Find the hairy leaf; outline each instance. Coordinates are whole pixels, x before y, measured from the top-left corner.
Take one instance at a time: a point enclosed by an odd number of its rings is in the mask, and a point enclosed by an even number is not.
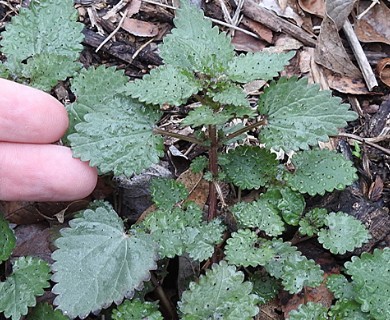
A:
[[[209,106],[201,106],[197,107],[193,110],[190,111],[186,118],[185,117],[181,123],[184,126],[201,127],[205,125],[221,125],[227,122],[231,116],[231,115],[225,112],[214,112]]]
[[[12,229],[10,229],[8,222],[3,216],[0,212],[0,263],[7,260],[10,256],[12,252],[16,245],[16,239]]]
[[[292,158],[292,162],[295,168],[295,172],[291,173],[286,171],[284,178],[287,184],[294,190],[296,190],[302,193],[307,193],[312,196],[317,194],[324,195],[326,191],[330,192],[335,189],[340,190],[353,183],[358,178],[352,162],[344,158],[343,155],[335,152],[324,149],[325,150],[312,150],[299,152]]]
[[[349,282],[348,281],[344,275],[338,274],[333,274],[328,277],[327,276],[327,280],[326,284],[329,290],[331,290],[335,297],[335,298],[340,299],[346,299],[350,300],[354,299],[353,284]]]
[[[305,215],[299,222],[299,231],[302,235],[313,236],[313,235],[318,233],[321,227],[324,226],[325,222],[325,218],[327,217],[328,213],[326,209],[322,208],[314,208],[305,214]]]
[[[231,39],[224,34],[219,32],[217,27],[212,27],[211,21],[204,18],[203,12],[192,5],[186,0],[180,1],[180,8],[176,12],[176,17],[174,20],[175,27],[172,32],[163,39],[163,43],[160,47],[160,55],[163,59],[165,64],[213,76],[226,70],[228,66],[228,62],[233,59],[234,55],[233,47],[231,44]]]
[[[273,239],[270,245],[271,248],[275,253],[274,257],[265,265],[265,269],[270,273],[270,275],[282,280],[282,283],[286,290],[292,293],[296,293],[303,289],[304,286],[316,287],[321,283],[323,279],[322,277],[323,273],[318,265],[315,264],[314,261],[308,259],[300,253],[297,249],[287,242],[283,242],[278,239]]]
[[[302,149],[306,150],[311,146],[317,145],[318,141],[328,141],[330,135],[337,134],[339,128],[346,126],[347,122],[356,119],[356,115],[353,111],[348,111],[348,105],[340,103],[341,99],[336,97],[332,97],[330,91],[319,91],[319,85],[308,85],[305,78],[299,80],[294,77],[289,79],[283,78],[277,82],[273,82],[264,92],[260,97],[259,102],[259,112],[267,117],[268,124],[261,131],[261,142],[265,144],[268,149],[272,148],[276,150],[282,149],[286,152]]]
[[[325,307],[321,304],[312,302],[308,302],[307,304],[301,304],[297,310],[292,310],[289,314],[288,320],[326,320],[328,319],[327,314],[327,308]]]
[[[189,290],[185,291],[179,304],[179,308],[183,315],[183,319],[219,319],[234,320],[238,319],[245,320],[249,320],[257,314],[259,310],[256,304],[257,296],[251,293],[253,285],[249,282],[244,282],[244,274],[236,269],[234,266],[229,266],[225,261],[221,261],[218,265],[214,264],[211,270],[207,270],[205,275],[200,277],[197,283],[194,282],[190,283]]]
[[[134,320],[138,319],[153,320],[164,320],[158,308],[157,304],[150,302],[142,301],[138,299],[133,300],[127,300],[123,302],[120,306],[113,310],[112,317],[113,320]]]
[[[318,233],[318,241],[322,244],[324,248],[329,249],[334,254],[343,254],[348,251],[352,251],[356,248],[359,247],[370,239],[369,232],[361,222],[355,218],[343,212],[336,212],[338,213],[331,212],[325,219],[325,224],[328,228],[327,229],[323,228]]]
[[[214,245],[221,241],[224,228],[219,220],[214,220],[208,223],[202,221],[202,211],[198,206],[193,203],[189,203],[186,210],[176,207],[171,210],[159,210],[149,215],[144,221],[142,225],[151,235],[155,242],[159,244],[159,253],[161,257],[173,257],[176,255],[181,255],[186,252],[194,259],[202,261],[210,257],[214,251]]]
[[[192,161],[190,165],[190,170],[191,168],[192,172],[197,173],[203,172],[208,166],[208,161],[207,157],[203,156],[199,156],[192,160]]]
[[[390,319],[390,248],[384,248],[383,250],[375,249],[373,254],[363,253],[360,258],[356,256],[352,257],[352,261],[345,263],[346,272],[352,277],[355,296],[356,301],[361,302],[361,310],[364,312],[369,312],[376,320],[383,320]]]
[[[73,61],[73,59],[67,56],[62,56],[51,53],[41,53],[43,54],[38,54],[27,60],[27,64],[23,66],[22,76],[30,80],[30,85],[45,91],[49,91],[53,87],[61,80],[65,80],[69,77],[75,75],[82,65],[78,62]]]
[[[271,236],[276,236],[281,234],[284,230],[284,224],[278,212],[267,200],[260,197],[257,201],[249,202],[240,202],[233,206],[231,210],[240,225],[244,227],[257,228],[264,231],[267,234]]]
[[[29,257],[21,257],[13,263],[13,272],[4,282],[0,282],[0,312],[4,312],[6,318],[12,317],[13,320],[17,320],[21,318],[21,316],[26,315],[29,307],[35,306],[36,302],[36,296],[40,296],[44,294],[44,289],[50,286],[48,281],[50,278],[50,269],[47,263],[40,259]]]
[[[38,303],[36,307],[30,312],[29,313],[27,320],[68,320],[69,318],[65,316],[58,310],[53,310],[52,306],[47,303]]]
[[[182,183],[178,182],[173,179],[163,178],[156,178],[152,179],[150,188],[153,201],[159,209],[164,209],[169,210],[177,203],[187,198],[188,192],[186,188]]]
[[[217,89],[216,92],[209,92],[209,95],[212,96],[213,100],[214,101],[219,103],[223,105],[230,105],[238,107],[242,106],[246,107],[250,106],[249,102],[246,97],[246,94],[242,88],[238,86],[234,85],[228,85],[223,88]]]
[[[52,268],[55,272],[52,279],[56,284],[52,290],[57,296],[54,302],[62,312],[72,318],[78,316],[82,318],[87,316],[90,312],[95,312],[109,305],[113,302],[120,303],[124,297],[131,298],[135,289],[142,288],[143,282],[149,278],[149,270],[156,268],[156,262],[157,258],[155,244],[151,239],[142,234],[125,234],[123,222],[111,207],[107,204],[94,210],[88,209],[82,212],[79,217],[69,222],[70,228],[61,229],[61,236],[55,243],[58,248],[51,257],[55,260]]]
[[[276,177],[277,173],[277,167],[278,163],[274,155],[265,149],[262,149],[258,147],[246,146],[240,146],[226,154],[220,156],[223,163],[221,165],[230,182],[243,189],[257,189],[266,185]]]
[[[258,296],[259,304],[264,304],[276,297],[280,290],[280,283],[274,278],[265,273],[263,274],[257,272],[248,278],[253,284],[253,288],[252,292]]]
[[[176,106],[179,106],[185,103],[188,99],[190,97],[201,89],[200,83],[195,78],[192,73],[186,72],[172,66],[168,65],[166,66],[161,66],[150,71],[150,74],[145,75],[142,79],[136,80],[127,85],[127,90],[133,98],[136,98],[140,101],[149,104],[154,104],[158,105],[169,104]]]
[[[237,55],[229,64],[229,67],[227,71],[227,75],[229,79],[236,82],[245,83],[255,80],[263,80],[267,81],[272,79],[277,76],[280,71],[287,65],[289,60],[295,55],[295,52],[281,53],[280,54],[261,52],[260,52]]]
[[[256,234],[256,233],[247,229],[239,229],[238,231],[233,233],[231,237],[227,240],[227,244],[225,248],[225,253],[226,259],[229,263],[234,265],[247,267],[250,266],[255,267],[259,265],[263,266],[274,257],[275,253],[270,246],[268,242],[260,239]]]
[[[100,108],[84,116],[84,121],[76,125],[77,133],[71,134],[68,138],[70,141],[74,156],[79,158],[84,161],[90,161],[90,166],[97,166],[104,173],[112,171],[117,175],[124,174],[129,176],[135,173],[139,173],[159,161],[159,157],[163,155],[163,146],[161,137],[153,135],[152,131],[154,124],[160,117],[160,113],[146,106],[141,105],[128,98],[120,96],[116,96],[111,101],[110,105],[104,108]]]

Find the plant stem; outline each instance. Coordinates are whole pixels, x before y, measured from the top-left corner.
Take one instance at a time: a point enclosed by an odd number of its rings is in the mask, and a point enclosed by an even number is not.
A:
[[[188,142],[196,144],[202,146],[204,145],[204,142],[193,137],[188,136],[177,133],[172,132],[163,130],[159,128],[154,128],[153,131],[154,134],[158,134],[171,137],[176,138],[180,140],[188,141]]]
[[[266,124],[267,123],[266,119],[262,119],[262,120],[256,122],[250,125],[240,129],[228,135],[221,140],[220,143],[221,144],[225,143],[225,142],[234,138],[250,130]]]
[[[209,151],[209,171],[211,172],[213,180],[218,177],[218,148],[217,127],[214,125],[209,125],[209,137],[211,145]],[[209,186],[209,202],[208,215],[207,220],[210,221],[215,218],[217,209],[217,191],[215,186],[214,181],[210,181]]]

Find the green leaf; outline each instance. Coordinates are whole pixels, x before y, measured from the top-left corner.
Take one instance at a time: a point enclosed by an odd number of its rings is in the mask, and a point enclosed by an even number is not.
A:
[[[305,215],[299,222],[299,231],[302,235],[313,236],[313,235],[318,233],[320,229],[325,223],[325,218],[327,217],[328,213],[326,209],[320,208],[314,208],[305,214]]]
[[[179,308],[183,315],[182,319],[204,319],[249,320],[257,314],[259,310],[256,304],[257,296],[251,293],[253,285],[249,282],[244,282],[244,274],[236,269],[234,266],[229,266],[225,261],[221,261],[218,265],[214,264],[211,270],[207,270],[205,276],[201,276],[196,284],[195,282],[190,283],[189,290],[185,291],[179,304]]]
[[[50,286],[48,281],[50,278],[50,269],[47,263],[40,259],[29,257],[21,257],[14,262],[13,267],[13,273],[4,282],[0,282],[0,312],[4,312],[6,318],[12,317],[13,320],[17,320],[21,318],[21,316],[26,315],[29,307],[35,306],[36,302],[36,296],[41,296],[44,292],[44,288],[48,288]]]
[[[70,124],[66,135],[76,132],[75,127],[76,124],[83,121],[86,114],[94,111],[95,110],[103,109],[107,106],[110,106],[111,102],[117,94],[122,92],[127,81],[127,78],[124,74],[123,70],[117,70],[113,67],[106,67],[102,65],[95,68],[94,66],[87,69],[82,69],[78,75],[71,79],[71,89],[76,97],[76,102],[73,103],[66,106],[69,116]]]
[[[2,52],[7,57],[11,57],[20,62],[37,54],[46,53],[69,57],[74,60],[78,59],[80,53],[83,48],[81,44],[83,37],[82,30],[84,25],[76,21],[79,16],[72,0],[65,0],[61,1],[53,0],[33,0],[30,4],[29,8],[21,8],[18,15],[12,17],[11,22],[6,25],[6,31],[2,32],[2,39],[0,43]]]
[[[47,303],[38,303],[36,307],[30,312],[27,318],[27,320],[49,320],[47,319],[54,320],[68,320],[69,318],[65,316],[58,310],[53,310],[52,306]]]
[[[306,204],[303,196],[299,193],[294,191],[287,187],[278,189],[281,195],[281,199],[277,202],[277,207],[280,211],[283,219],[286,223],[290,225],[297,226],[299,222],[304,209]]]
[[[164,209],[169,210],[177,203],[187,198],[188,196],[188,192],[186,188],[182,183],[178,182],[173,179],[163,178],[155,178],[152,179],[150,188],[153,201],[159,209]]]
[[[338,213],[331,212],[325,219],[325,224],[328,228],[327,229],[323,228],[318,233],[318,240],[323,246],[325,248],[329,250],[334,254],[343,254],[348,251],[352,251],[356,248],[359,247],[370,239],[370,234],[363,224],[355,218],[343,212],[336,212]]]
[[[120,306],[113,310],[112,317],[113,320],[137,320],[141,319],[150,320],[164,320],[160,312],[156,303],[148,302],[144,301],[144,302],[138,299],[132,300],[127,300],[123,302]]]
[[[30,85],[44,91],[49,91],[61,80],[65,80],[69,77],[75,75],[82,65],[78,62],[73,61],[73,59],[67,56],[62,56],[51,53],[41,53],[43,54],[38,54],[27,60],[27,64],[23,66],[22,76],[30,80]]]
[[[371,316],[378,320],[385,320],[390,319],[390,248],[384,248],[383,250],[375,249],[373,254],[363,253],[360,258],[356,256],[352,257],[352,261],[345,263],[346,272],[352,277],[355,296],[356,301],[361,302],[361,310],[364,312],[370,312]]]
[[[264,92],[260,97],[258,105],[259,112],[267,117],[267,124],[261,131],[261,141],[268,149],[272,148],[276,150],[282,149],[286,152],[302,149],[306,150],[311,146],[317,145],[318,141],[328,141],[329,135],[333,135],[337,134],[339,128],[345,127],[348,121],[355,120],[357,116],[354,112],[348,110],[349,105],[340,103],[341,99],[336,97],[332,97],[330,91],[319,91],[319,85],[307,85],[307,79],[303,78],[299,80],[294,77],[289,79],[283,78],[277,82],[273,82]]]
[[[284,224],[278,212],[267,200],[261,197],[256,201],[248,202],[242,202],[238,203],[232,207],[231,211],[237,220],[240,226],[252,228],[258,228],[263,231],[270,236],[276,236],[281,234],[284,230]]]
[[[323,281],[323,273],[318,265],[316,265],[313,260],[309,260],[298,251],[296,247],[291,246],[289,242],[284,242],[278,239],[273,239],[269,246],[275,253],[274,257],[264,266],[266,270],[270,275],[282,280],[282,283],[285,289],[291,293],[296,293],[302,290],[304,286],[316,287]]]
[[[154,212],[147,217],[142,224],[151,235],[155,242],[159,244],[159,253],[162,258],[167,257],[171,258],[177,255],[188,253],[190,257],[196,260],[202,261],[210,257],[214,251],[214,245],[218,243],[222,240],[222,235],[224,228],[219,220],[214,220],[208,223],[202,221],[202,211],[198,206],[193,203],[188,203],[186,210],[176,207],[171,210],[159,210]]]
[[[0,78],[8,79],[10,77],[10,73],[6,65],[0,61]]]
[[[58,248],[51,257],[56,261],[52,267],[55,272],[52,279],[56,284],[52,290],[57,296],[54,302],[62,312],[72,318],[79,316],[81,318],[85,317],[91,312],[95,312],[109,305],[113,302],[119,304],[124,297],[129,298],[133,295],[135,289],[141,288],[144,281],[150,277],[149,270],[157,268],[155,263],[157,259],[155,243],[143,234],[129,234],[125,233],[123,222],[111,207],[105,205],[94,210],[88,209],[83,211],[79,217],[69,222],[70,228],[61,229],[61,236],[55,243]]]
[[[200,82],[196,80],[193,74],[179,69],[169,65],[165,66],[161,66],[150,71],[150,74],[145,75],[142,79],[133,81],[127,85],[127,90],[133,98],[137,98],[140,101],[149,104],[154,104],[159,105],[170,104],[175,106],[179,106],[187,102],[188,98],[197,93],[201,88]]]
[[[291,320],[326,320],[328,319],[327,314],[327,308],[325,307],[321,304],[312,302],[308,302],[307,304],[301,304],[297,310],[294,310],[289,313],[288,319]]]
[[[330,317],[329,319],[346,320],[370,320],[374,319],[369,315],[370,314],[364,313],[360,310],[360,304],[353,300],[340,300],[336,302],[336,304],[332,306],[328,313]]]
[[[257,272],[252,275],[249,279],[253,284],[253,288],[252,292],[258,296],[259,304],[265,304],[272,299],[276,297],[280,290],[280,283],[276,279],[272,277],[267,274],[262,274]]]
[[[258,147],[246,146],[240,146],[226,154],[220,156],[222,162],[221,165],[230,182],[243,189],[257,189],[268,184],[268,183],[276,178],[278,161],[275,159],[275,155],[264,149]]]
[[[299,152],[293,156],[292,161],[295,168],[295,172],[285,172],[284,180],[293,190],[297,190],[301,193],[307,193],[312,196],[317,194],[324,195],[326,191],[330,192],[335,189],[339,190],[343,190],[347,185],[351,185],[358,177],[351,161],[345,159],[342,154],[324,149],[325,150],[312,150]]]
[[[256,235],[256,233],[247,229],[239,229],[238,231],[233,233],[231,237],[227,240],[227,244],[225,247],[225,253],[226,259],[229,263],[234,265],[247,267],[250,266],[255,267],[259,265],[263,266],[274,257],[275,253],[270,247],[268,242],[261,239]]]
[[[192,161],[190,165],[190,170],[191,168],[192,172],[197,173],[203,172],[208,166],[208,158],[204,156],[199,156],[192,160]]]
[[[335,298],[340,299],[346,299],[350,300],[354,299],[353,284],[347,280],[345,276],[340,274],[333,274],[329,276],[328,275],[326,284],[328,289],[331,290],[335,297]]]
[[[10,256],[12,252],[16,245],[16,239],[12,229],[10,229],[8,222],[3,216],[0,212],[0,263],[7,260]]]
[[[259,52],[236,56],[229,64],[229,67],[227,71],[227,75],[229,79],[236,82],[245,83],[256,80],[263,80],[267,81],[272,79],[277,76],[280,71],[282,71],[289,61],[295,54],[292,50],[291,52],[278,54],[272,53]]]
[[[71,134],[68,138],[70,141],[74,156],[79,158],[84,161],[90,161],[90,166],[98,166],[102,173],[113,171],[115,175],[125,174],[129,176],[135,173],[139,173],[143,170],[158,162],[163,153],[163,145],[161,137],[153,135],[152,131],[154,124],[160,117],[160,113],[146,106],[141,105],[128,98],[117,96],[111,100],[110,106],[93,111],[84,116],[85,121],[76,125],[77,133]]]
[[[234,85],[228,85],[223,88],[217,88],[216,92],[210,92],[208,93],[212,98],[214,102],[217,102],[223,105],[230,105],[238,107],[248,107],[250,106],[249,102],[246,97],[246,94],[242,88],[238,86]]]
[[[216,75],[227,69],[229,61],[233,59],[234,55],[234,49],[231,43],[231,39],[224,34],[219,32],[217,27],[213,28],[210,20],[204,18],[203,12],[192,5],[186,0],[180,1],[180,8],[176,12],[176,17],[174,20],[175,27],[172,32],[163,39],[163,44],[159,46],[160,51],[160,55],[163,59],[165,64],[192,71],[199,72],[212,76]]]
[[[231,117],[231,115],[224,112],[214,112],[210,107],[201,105],[203,106],[196,107],[193,111],[192,109],[180,124],[183,126],[201,127],[207,125],[221,125],[226,123]]]

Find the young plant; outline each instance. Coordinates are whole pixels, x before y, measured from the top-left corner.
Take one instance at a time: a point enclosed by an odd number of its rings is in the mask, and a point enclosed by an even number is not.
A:
[[[229,37],[211,24],[198,9],[183,1],[174,21],[175,27],[159,47],[164,63],[139,80],[128,83],[123,73],[103,66],[82,71],[71,80],[71,89],[78,99],[68,107],[71,123],[67,137],[75,156],[97,167],[101,173],[136,174],[156,163],[164,155],[163,136],[170,136],[203,146],[208,152],[194,160],[191,166],[209,180],[209,195],[207,219],[203,219],[203,208],[187,200],[189,190],[174,180],[158,179],[150,186],[157,209],[142,221],[128,229],[109,203],[97,201],[70,222],[56,242],[57,250],[53,253],[52,280],[56,283],[52,290],[57,296],[54,303],[69,318],[84,317],[114,303],[120,304],[124,298],[129,298],[113,312],[113,319],[136,317],[162,318],[154,303],[143,302],[143,297],[131,298],[150,278],[150,271],[157,269],[158,260],[171,258],[177,255],[186,255],[195,260],[203,261],[211,258],[216,263],[184,292],[178,304],[178,312],[183,319],[252,319],[259,311],[258,305],[272,299],[281,287],[292,293],[298,293],[307,286],[315,287],[323,281],[323,273],[318,265],[308,259],[291,244],[281,239],[287,226],[297,226],[302,235],[317,236],[324,247],[337,254],[352,250],[369,239],[368,232],[359,221],[342,212],[328,214],[325,209],[318,208],[305,213],[305,196],[312,196],[343,189],[357,178],[356,171],[351,162],[336,152],[316,149],[318,142],[327,140],[350,121],[356,119],[356,114],[328,91],[320,91],[318,85],[308,85],[306,79],[286,78],[272,81],[294,56],[294,52],[275,54],[263,52],[236,56]],[[235,232],[227,233],[219,208],[217,191],[221,182],[228,182],[240,190],[260,189],[261,194],[257,200],[226,205],[222,211],[232,213]],[[197,103],[184,117],[180,124],[193,127],[194,133],[190,137],[156,127],[165,109],[171,107],[181,108],[189,101]],[[250,104],[243,89],[243,84],[258,79],[271,81],[255,105]],[[308,305],[304,309],[312,318],[325,313],[319,307]],[[243,134],[254,130],[258,139],[250,145],[242,140]],[[292,155],[288,169],[273,153]],[[362,308],[378,309],[374,317],[384,311],[371,301],[361,302]],[[217,244],[224,252],[224,259],[218,262],[213,250]],[[27,311],[12,313],[3,307],[4,315],[17,319]],[[7,295],[0,291],[0,307],[8,304]],[[7,245],[2,260],[8,259],[11,248]],[[40,5],[49,7],[54,0],[42,0]],[[56,312],[40,305],[37,312]],[[364,290],[356,289],[355,301],[358,295],[367,296]],[[231,127],[233,120],[249,123]],[[345,234],[352,239],[344,242]]]

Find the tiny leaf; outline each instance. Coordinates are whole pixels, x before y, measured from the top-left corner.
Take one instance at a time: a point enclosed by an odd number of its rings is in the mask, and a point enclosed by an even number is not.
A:
[[[259,310],[256,304],[257,296],[251,293],[253,285],[249,282],[244,282],[244,274],[236,269],[234,266],[229,266],[225,261],[221,261],[218,265],[214,264],[211,270],[207,270],[205,275],[200,277],[198,283],[190,282],[189,290],[185,291],[179,304],[179,308],[183,315],[183,319],[219,319],[234,320],[238,319],[245,320],[249,320],[257,314]]]
[[[54,302],[62,312],[72,318],[78,316],[82,318],[87,316],[90,312],[95,312],[109,305],[113,302],[120,303],[124,297],[130,298],[133,294],[135,289],[141,288],[144,281],[150,277],[149,270],[156,268],[156,254],[155,243],[141,234],[125,234],[123,222],[111,207],[106,204],[94,210],[88,209],[82,212],[79,217],[70,221],[70,228],[62,229],[60,238],[55,243],[58,248],[51,257],[55,260],[52,268],[55,272],[52,279],[56,284],[52,290],[57,296]]]
[[[259,102],[259,112],[267,117],[268,124],[261,131],[261,142],[265,144],[268,149],[272,148],[276,150],[282,149],[286,152],[302,149],[306,150],[311,146],[317,145],[318,141],[328,141],[330,135],[336,135],[338,128],[346,127],[347,121],[356,120],[356,115],[353,111],[348,111],[348,105],[340,103],[341,99],[336,97],[331,97],[330,91],[319,91],[319,85],[307,85],[307,79],[304,78],[299,80],[294,77],[289,79],[283,78],[277,82],[273,82],[264,92],[260,97]]]
[[[186,118],[185,117],[181,123],[184,126],[201,127],[207,125],[221,125],[227,122],[231,116],[231,115],[224,112],[214,112],[209,106],[201,106],[197,107],[189,112]]]
[[[80,158],[84,161],[90,161],[90,166],[97,166],[104,173],[112,171],[117,175],[124,174],[129,176],[135,173],[139,173],[159,161],[159,157],[163,155],[163,147],[161,137],[153,135],[152,131],[154,124],[160,117],[160,113],[146,106],[141,105],[128,98],[117,96],[111,100],[110,105],[104,108],[100,108],[84,116],[84,121],[76,125],[77,132],[68,136],[70,141],[74,156]]]
[[[327,217],[328,213],[326,209],[322,208],[314,208],[305,214],[305,215],[299,222],[299,231],[302,235],[313,236],[313,235],[318,233],[320,229],[325,223],[325,218]]]
[[[238,87],[240,86],[231,85],[226,86],[226,87],[216,90],[216,92],[209,92],[209,95],[212,96],[214,102],[217,102],[223,105],[230,105],[238,107],[249,107],[250,105],[248,99],[247,101],[246,95],[242,88]]]
[[[229,67],[227,71],[227,75],[229,79],[236,82],[245,83],[256,80],[263,80],[267,81],[272,79],[277,76],[280,71],[287,65],[289,60],[295,55],[295,52],[291,52],[278,54],[272,53],[259,52],[236,56],[229,64]]]
[[[182,183],[178,182],[173,179],[161,178],[154,178],[151,182],[151,193],[153,201],[159,209],[164,209],[169,210],[177,203],[187,198],[188,192],[186,188]]]
[[[353,300],[338,300],[331,308],[328,313],[330,317],[330,319],[353,320],[373,320],[373,318],[367,313],[363,313],[360,308],[360,304]]]
[[[353,284],[347,280],[345,276],[340,274],[333,274],[328,277],[327,276],[327,280],[326,284],[329,290],[331,290],[335,297],[335,298],[340,299],[354,299]]]
[[[139,319],[152,320],[164,320],[156,304],[151,302],[142,301],[138,299],[133,300],[126,300],[119,306],[113,310],[112,317],[113,320],[135,320]]]
[[[16,245],[16,239],[12,229],[10,229],[8,222],[3,216],[0,212],[0,263],[7,260],[10,256],[12,252]]]
[[[307,193],[312,196],[317,194],[324,195],[326,191],[330,192],[335,189],[340,190],[353,183],[357,178],[356,170],[351,161],[345,159],[342,154],[324,149],[325,150],[312,150],[299,152],[292,158],[292,162],[295,168],[295,173],[286,172],[284,178],[286,182],[293,190],[297,190],[301,193]]]
[[[327,308],[325,307],[321,304],[312,302],[308,302],[307,304],[301,304],[297,310],[294,310],[289,313],[288,319],[291,320],[328,320],[327,313]]]
[[[136,80],[127,85],[127,90],[133,98],[136,98],[140,101],[149,104],[154,104],[158,105],[169,104],[176,106],[179,106],[183,104],[194,94],[198,92],[201,88],[200,84],[191,73],[183,71],[170,65],[162,66],[151,70],[149,74],[145,75],[142,79]]]
[[[272,299],[276,297],[280,290],[280,285],[279,281],[265,273],[263,274],[257,272],[248,278],[253,284],[253,292],[258,296],[259,304],[265,304]]]
[[[226,154],[220,156],[223,163],[221,165],[230,182],[243,189],[257,189],[265,185],[276,178],[278,161],[275,159],[275,155],[264,149],[258,147],[246,146],[240,146]]]
[[[338,213],[331,212],[325,219],[325,224],[328,228],[321,229],[318,233],[318,241],[322,244],[324,248],[329,249],[334,254],[343,254],[348,251],[352,251],[356,248],[359,247],[370,239],[370,236],[368,231],[360,221],[353,217],[343,212],[336,212]]]
[[[0,282],[0,312],[4,312],[6,318],[12,317],[13,320],[17,320],[21,318],[21,316],[26,315],[29,307],[35,306],[36,302],[36,296],[41,296],[44,292],[44,288],[48,288],[50,285],[48,281],[50,278],[50,269],[48,265],[45,261],[36,258],[28,257],[21,257],[13,263],[13,273],[4,282]]]
[[[52,306],[47,303],[38,303],[36,307],[29,313],[27,320],[49,320],[47,319],[54,320],[68,320],[69,318],[63,315],[60,310],[53,310]]]

